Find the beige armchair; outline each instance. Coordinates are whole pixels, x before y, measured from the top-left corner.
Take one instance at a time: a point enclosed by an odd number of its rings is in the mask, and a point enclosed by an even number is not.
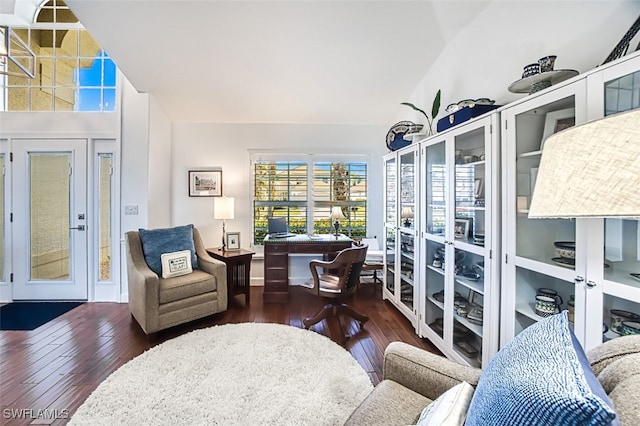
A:
[[[153,272],[146,263],[139,232],[133,231],[125,233],[126,240],[129,306],[132,315],[147,335],[152,335],[161,330],[227,310],[227,294],[226,267],[224,263],[210,257],[206,251],[198,231],[194,227],[193,236],[195,249],[198,260],[198,268],[189,274],[165,279]]]

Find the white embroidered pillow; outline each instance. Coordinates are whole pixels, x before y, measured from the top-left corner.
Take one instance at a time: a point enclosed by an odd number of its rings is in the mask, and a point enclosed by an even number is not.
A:
[[[430,425],[445,426],[460,426],[464,424],[468,408],[470,404],[475,389],[467,382],[463,382],[448,390],[427,406],[422,412],[417,424],[424,426]]]
[[[162,273],[162,278],[169,278],[188,274],[193,271],[191,263],[191,251],[189,250],[180,251],[171,253],[165,253],[161,255]]]

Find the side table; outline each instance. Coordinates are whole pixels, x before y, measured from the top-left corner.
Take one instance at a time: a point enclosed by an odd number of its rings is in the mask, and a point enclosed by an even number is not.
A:
[[[235,295],[241,294],[245,294],[245,304],[250,305],[250,269],[252,257],[255,252],[243,249],[237,250],[228,250],[224,251],[218,248],[207,248],[206,251],[212,257],[225,263],[227,271],[228,299],[229,303]]]

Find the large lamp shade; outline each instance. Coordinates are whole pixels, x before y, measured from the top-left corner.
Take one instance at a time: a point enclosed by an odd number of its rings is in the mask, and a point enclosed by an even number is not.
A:
[[[605,217],[640,218],[640,109],[610,116],[562,131],[549,137],[545,142],[529,212],[529,218],[575,218],[586,217],[601,218]]]

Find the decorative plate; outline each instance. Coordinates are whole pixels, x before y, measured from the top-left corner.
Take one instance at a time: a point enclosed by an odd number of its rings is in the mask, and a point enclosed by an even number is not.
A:
[[[386,136],[386,145],[390,151],[394,151],[409,145],[412,143],[404,139],[405,134],[416,133],[423,129],[423,125],[414,123],[410,121],[402,121],[393,125],[388,132]]]
[[[579,74],[579,71],[568,69],[563,69],[559,70],[554,70],[532,75],[513,82],[508,88],[509,92],[516,93],[530,93],[532,85],[538,82],[548,80],[551,86],[573,77]]]
[[[554,263],[555,263],[561,266],[572,268],[575,267],[575,259],[568,258],[562,257],[555,257],[551,259]]]

